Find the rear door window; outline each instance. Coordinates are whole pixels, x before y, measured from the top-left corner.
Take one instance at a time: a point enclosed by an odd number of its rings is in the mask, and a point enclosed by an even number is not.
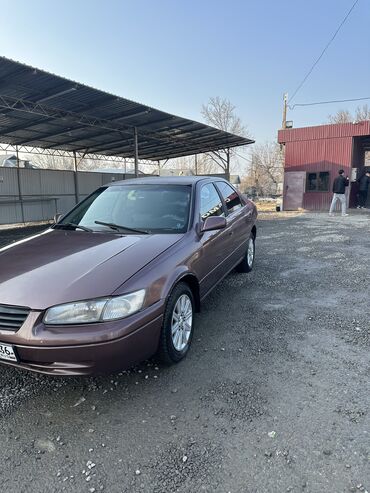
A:
[[[217,182],[217,187],[218,187],[227,207],[228,213],[232,213],[236,211],[242,207],[240,198],[238,194],[230,185],[225,182]]]

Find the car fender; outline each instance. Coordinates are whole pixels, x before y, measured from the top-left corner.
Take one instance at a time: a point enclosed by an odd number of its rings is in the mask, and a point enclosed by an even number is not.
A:
[[[199,311],[200,307],[199,292],[199,281],[195,273],[190,270],[184,265],[179,267],[179,269],[173,272],[167,279],[165,284],[163,285],[162,298],[167,301],[172,292],[176,285],[183,281],[187,283],[193,291],[195,304],[196,306],[196,311]]]
[[[118,295],[146,288],[147,291],[145,305],[149,306],[161,300],[166,302],[175,285],[187,276],[191,276],[194,281],[194,285],[198,285],[198,280],[195,273],[192,269],[193,259],[195,259],[198,253],[198,249],[193,247],[194,243],[190,242],[179,243],[175,245],[147,265],[135,275],[120,286],[113,294]]]

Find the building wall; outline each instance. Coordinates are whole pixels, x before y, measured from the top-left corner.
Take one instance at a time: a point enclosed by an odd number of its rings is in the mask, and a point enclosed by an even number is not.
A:
[[[326,171],[330,173],[329,192],[316,192],[314,191],[304,192],[302,207],[309,210],[327,210],[330,205],[332,197],[331,191],[333,182],[340,168],[344,169],[346,175],[350,176],[352,163],[352,137],[342,137],[340,138],[287,142],[285,146],[285,172],[296,171],[315,172]]]

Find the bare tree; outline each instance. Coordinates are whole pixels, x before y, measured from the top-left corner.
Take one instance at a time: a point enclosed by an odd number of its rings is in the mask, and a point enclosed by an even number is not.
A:
[[[160,168],[163,168],[177,170],[190,170],[192,173],[200,175],[210,174],[214,174],[218,172],[218,166],[211,157],[205,154],[198,154],[196,159],[194,155],[171,159],[160,164]]]
[[[44,154],[30,153],[31,154],[25,153],[23,155],[25,159],[29,160],[32,163],[43,169],[62,169],[69,170],[73,169],[73,159],[68,157],[64,157]]]
[[[194,172],[194,157],[192,156],[186,156],[184,157],[169,159],[159,162],[159,170],[163,169],[180,171],[185,170]]]
[[[360,121],[370,120],[370,110],[369,105],[365,104],[362,106],[358,106],[355,112],[355,116],[352,115],[349,110],[342,109],[333,114],[328,115],[328,119],[329,123],[350,123],[355,121],[359,122]]]
[[[328,122],[332,124],[345,123],[349,123],[353,121],[353,117],[349,111],[341,109],[337,111],[337,113],[329,115],[328,116]]]
[[[366,104],[361,107],[359,105],[356,109],[355,118],[356,121],[361,121],[370,120],[370,109],[368,105]]]
[[[198,156],[197,169],[197,174],[200,175],[217,174],[219,171],[219,167],[218,165],[212,157],[208,154],[203,154]]]
[[[253,194],[265,196],[275,195],[279,193],[279,187],[283,180],[283,153],[278,144],[274,142],[266,142],[266,143],[254,146],[251,151],[251,156],[249,169],[247,174],[242,181],[241,189]]]
[[[229,100],[218,97],[211,97],[208,103],[202,106],[201,113],[206,123],[219,129],[228,132],[241,136],[248,137],[248,132],[240,117],[235,114],[235,107]],[[223,170],[225,174],[230,175],[230,165],[229,165],[231,156],[235,154],[235,149],[221,149],[221,150],[206,154]]]

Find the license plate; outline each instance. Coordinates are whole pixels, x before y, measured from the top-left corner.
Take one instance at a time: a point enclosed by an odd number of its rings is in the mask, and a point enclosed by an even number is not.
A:
[[[12,346],[4,344],[0,344],[0,359],[12,361],[17,361],[17,357],[14,350]]]

